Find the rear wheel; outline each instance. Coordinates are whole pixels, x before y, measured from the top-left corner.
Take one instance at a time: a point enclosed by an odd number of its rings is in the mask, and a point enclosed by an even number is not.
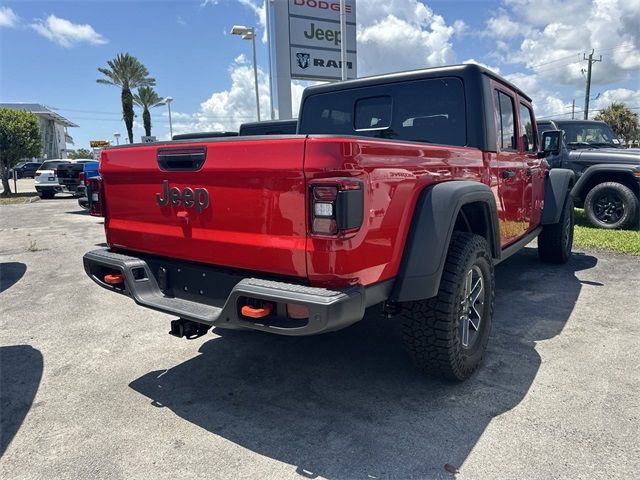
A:
[[[585,213],[590,223],[596,227],[608,229],[622,229],[631,227],[636,221],[638,210],[638,200],[632,190],[622,184],[615,182],[606,182],[595,186],[587,195],[585,201]]]
[[[574,225],[574,208],[573,199],[568,191],[561,215],[557,224],[544,225],[543,229],[538,238],[538,253],[541,260],[548,263],[566,263],[569,259],[572,252]]]
[[[39,192],[40,197],[43,199],[50,199],[54,198],[55,193],[54,191],[47,190]]]
[[[417,366],[426,373],[448,379],[460,381],[467,379],[474,372],[481,362],[487,345],[493,314],[495,285],[493,263],[488,244],[483,237],[470,233],[454,232],[449,249],[437,297],[407,303],[403,307],[403,336],[407,350]]]

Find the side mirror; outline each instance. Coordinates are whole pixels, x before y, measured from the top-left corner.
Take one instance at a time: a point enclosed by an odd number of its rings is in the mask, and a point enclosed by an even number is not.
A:
[[[558,130],[554,130],[550,131],[545,131],[542,135],[542,140],[543,156],[556,155],[560,153],[562,143],[562,131]]]

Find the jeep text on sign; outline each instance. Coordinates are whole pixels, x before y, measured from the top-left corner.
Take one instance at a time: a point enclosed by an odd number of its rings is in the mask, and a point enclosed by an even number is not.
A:
[[[340,27],[340,2],[324,0],[289,0],[289,42],[291,61],[291,77],[297,79],[341,80],[341,66],[340,53],[342,42]],[[347,64],[347,78],[357,78],[356,57],[356,21],[355,4],[354,0],[348,0],[345,7],[347,24],[346,29]]]
[[[290,38],[291,46],[305,46],[334,49],[339,51],[341,47],[341,41],[340,24],[316,19],[314,20],[290,16]],[[347,47],[349,51],[355,52],[356,38],[356,29],[355,25],[347,24]]]

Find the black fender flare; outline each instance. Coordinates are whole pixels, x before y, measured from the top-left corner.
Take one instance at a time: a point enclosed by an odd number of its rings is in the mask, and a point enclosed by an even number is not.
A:
[[[554,168],[548,172],[545,178],[544,193],[544,204],[541,223],[544,225],[555,224],[559,222],[566,197],[570,191],[575,179],[575,175],[573,171],[568,169]]]
[[[411,224],[398,274],[390,297],[391,301],[398,302],[419,300],[433,297],[437,295],[447,253],[458,213],[464,205],[479,202],[485,205],[485,217],[488,240],[494,259],[498,260],[501,254],[499,224],[495,197],[490,187],[477,181],[449,181],[427,187],[421,192],[414,210]]]
[[[628,174],[630,179],[640,181],[640,166],[629,164],[599,164],[588,167],[585,171],[579,178],[572,189],[571,193],[574,199],[583,200],[587,192],[583,191],[591,178],[596,174],[607,172],[618,174]]]

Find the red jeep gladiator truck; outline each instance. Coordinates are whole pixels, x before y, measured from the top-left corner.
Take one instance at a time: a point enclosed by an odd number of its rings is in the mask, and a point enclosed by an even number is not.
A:
[[[457,381],[469,377],[480,363],[487,344],[494,308],[494,266],[537,237],[541,260],[566,263],[571,253],[573,234],[573,203],[569,194],[574,178],[571,170],[549,169],[544,157],[558,145],[560,131],[545,132],[541,149],[530,97],[498,75],[476,65],[461,65],[386,75],[309,87],[303,94],[296,135],[241,136],[128,145],[104,149],[100,162],[101,180],[94,180],[92,213],[104,216],[107,247],[84,254],[85,272],[103,288],[129,296],[139,305],[175,315],[170,333],[179,337],[196,338],[212,327],[258,330],[286,335],[309,335],[338,330],[362,319],[366,308],[378,305],[401,322],[406,346],[419,369]]]

